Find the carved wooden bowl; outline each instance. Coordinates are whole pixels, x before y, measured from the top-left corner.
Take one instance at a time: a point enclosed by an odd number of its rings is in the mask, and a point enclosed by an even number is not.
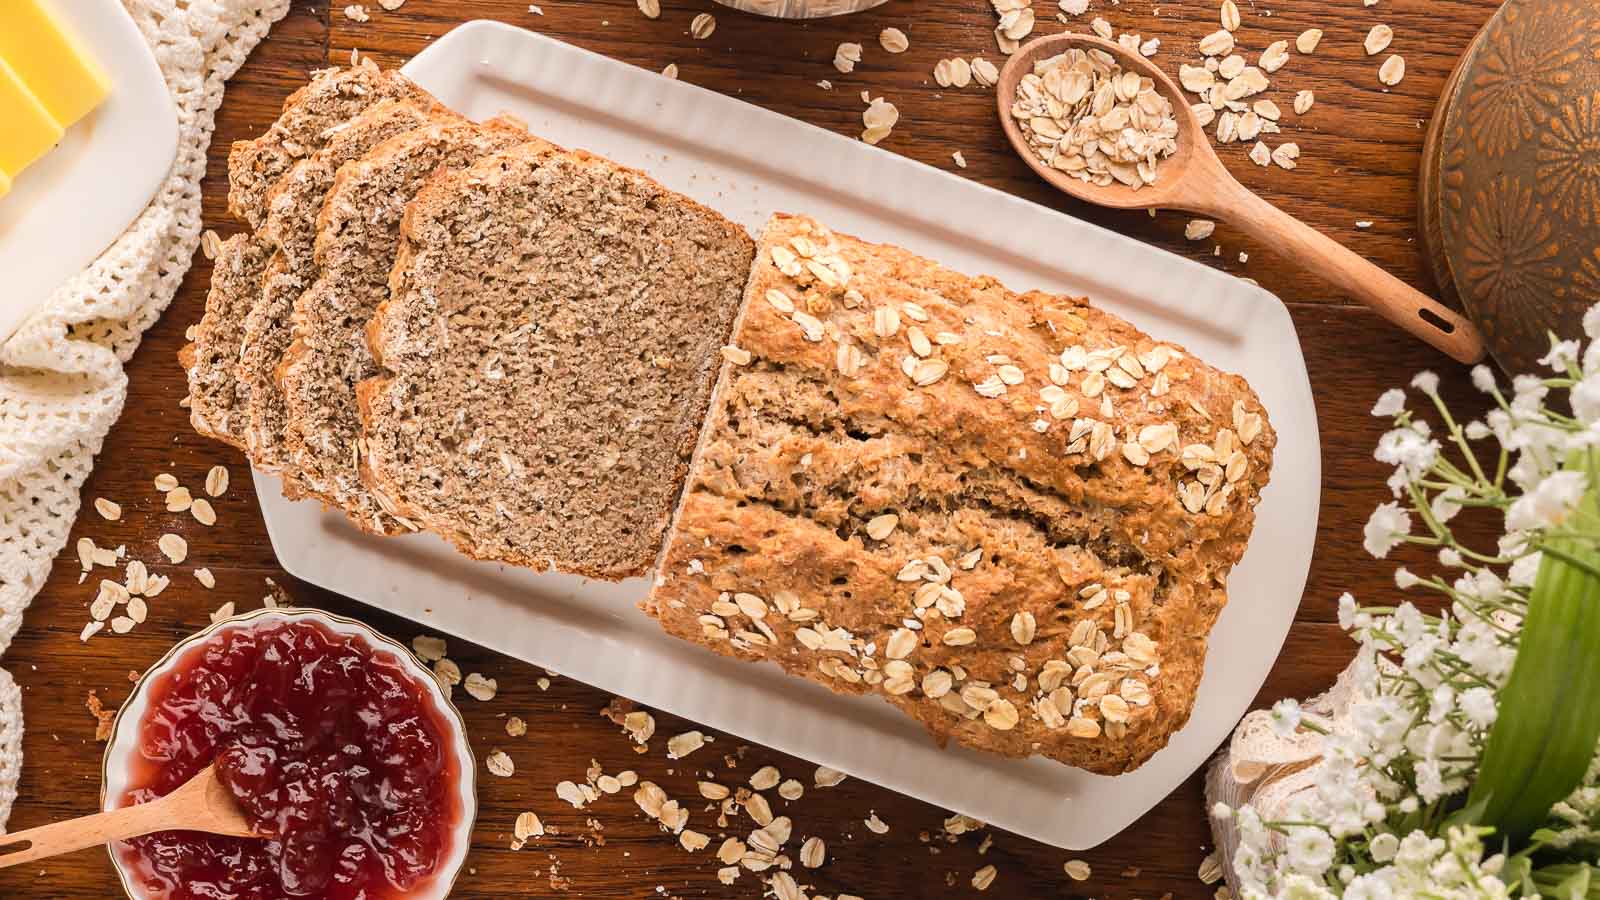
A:
[[[1549,346],[1548,333],[1579,336],[1583,311],[1600,301],[1600,6],[1592,0],[1508,0],[1473,43],[1446,89],[1425,152],[1420,222],[1425,246],[1443,291],[1453,289],[1484,333],[1495,360],[1509,372],[1534,371]]]
[[[745,11],[774,17],[795,19],[829,17],[869,9],[880,5],[887,0],[716,0],[723,5]]]

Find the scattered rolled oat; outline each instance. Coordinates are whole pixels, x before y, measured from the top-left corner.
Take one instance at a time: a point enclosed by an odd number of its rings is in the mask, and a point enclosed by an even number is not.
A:
[[[1192,219],[1185,227],[1185,238],[1192,241],[1206,240],[1215,232],[1215,221],[1203,219]]]
[[[715,30],[717,24],[714,16],[709,13],[699,13],[691,22],[690,32],[693,38],[700,40],[708,39]]]
[[[1223,28],[1230,32],[1236,31],[1241,25],[1241,15],[1235,0],[1223,0],[1220,11],[1220,23]]]
[[[136,623],[135,620],[127,616],[119,616],[110,620],[110,626],[113,632],[117,634],[125,634],[132,630]]]
[[[702,732],[695,730],[676,735],[667,741],[668,759],[681,759],[691,754],[704,746],[706,742],[705,737]]]
[[[791,802],[801,799],[804,793],[804,786],[800,781],[791,778],[784,781],[779,786],[777,791],[780,797]]]
[[[170,512],[184,512],[189,510],[193,501],[189,489],[179,485],[166,493],[165,500],[166,509]]]
[[[679,70],[676,63],[669,63],[661,70],[661,75],[672,80],[677,80],[679,75]]]
[[[414,652],[422,661],[432,663],[447,657],[447,643],[445,639],[434,636],[424,635],[419,635],[413,638],[411,645]]]
[[[525,721],[519,717],[512,716],[507,719],[505,726],[505,730],[508,736],[515,737],[519,737],[524,736],[527,732],[527,725]]]
[[[898,525],[899,517],[894,514],[881,514],[874,517],[867,523],[866,528],[867,535],[874,540],[882,541],[889,537]]]
[[[759,791],[768,790],[778,785],[781,779],[781,774],[777,768],[769,765],[759,769],[749,778],[749,783],[752,788]]]
[[[179,483],[175,476],[168,473],[160,473],[154,480],[154,485],[157,490],[165,494],[177,488]]]
[[[158,549],[174,564],[181,564],[187,558],[188,546],[186,540],[182,537],[174,533],[164,533],[158,540]]]
[[[1292,142],[1283,144],[1272,151],[1272,161],[1286,170],[1291,170],[1297,167],[1297,160],[1300,154],[1300,149],[1297,144]]]
[[[637,5],[641,13],[648,18],[653,19],[659,18],[661,11],[660,4],[660,0],[637,0]]]
[[[227,491],[230,483],[229,471],[225,466],[217,465],[209,469],[205,482],[205,492],[212,497],[218,497]]]
[[[344,7],[343,14],[347,19],[360,23],[364,23],[370,20],[370,16],[365,7],[360,4],[351,4]]]
[[[1214,884],[1222,879],[1224,875],[1222,865],[1216,853],[1214,852],[1207,855],[1201,862],[1196,876],[1205,884]]]
[[[967,167],[967,164],[963,154],[961,151],[954,151],[952,154],[952,158],[957,167],[963,169]]]
[[[847,776],[843,772],[824,766],[819,766],[814,775],[814,783],[818,788],[836,786],[846,780]]]
[[[1403,57],[1399,55],[1390,55],[1380,67],[1378,75],[1380,82],[1388,86],[1398,85],[1405,76],[1405,62]]]
[[[515,771],[514,763],[507,753],[499,750],[492,750],[485,759],[487,769],[490,773],[499,777],[511,777]]]
[[[1096,17],[1091,22],[1091,31],[1104,40],[1111,40],[1113,36],[1113,29],[1109,22],[1102,17]]]
[[[235,605],[233,601],[228,601],[223,604],[217,610],[210,614],[210,622],[215,623],[231,617],[235,614]]]
[[[386,11],[395,11],[401,8],[407,0],[378,0],[380,6]]]
[[[1381,23],[1373,26],[1364,40],[1363,45],[1367,55],[1376,55],[1389,47],[1394,37],[1392,27]]]
[[[1315,96],[1313,91],[1309,90],[1301,90],[1296,94],[1293,105],[1294,111],[1299,115],[1303,115],[1309,111],[1313,106],[1315,102]]]
[[[1271,152],[1270,148],[1263,142],[1257,141],[1249,153],[1250,160],[1259,166],[1266,167],[1270,165],[1272,161]]]
[[[972,82],[972,73],[971,64],[963,58],[958,57],[938,60],[933,71],[936,83],[943,87],[965,88]]]
[[[1087,880],[1091,875],[1091,868],[1088,863],[1080,859],[1074,859],[1064,863],[1064,871],[1067,876],[1073,880],[1081,882]]]
[[[838,45],[833,62],[836,69],[842,73],[851,73],[856,65],[862,58],[863,49],[861,44],[852,42],[843,42]]]
[[[820,837],[810,837],[803,842],[800,850],[799,857],[801,864],[807,868],[817,868],[824,864],[826,856],[826,844]]]
[[[498,687],[496,679],[487,678],[478,673],[472,673],[467,675],[463,683],[464,690],[475,699],[486,702],[492,700],[497,694]]]
[[[98,514],[108,521],[115,521],[120,519],[121,515],[121,509],[120,505],[105,498],[101,497],[95,499],[93,504]]]
[[[545,829],[539,817],[531,811],[519,814],[514,825],[514,835],[517,840],[524,842],[532,838],[539,837],[545,835]]]
[[[194,518],[204,526],[213,526],[217,520],[215,512],[208,500],[203,498],[193,499],[189,510]]]
[[[970,62],[973,78],[980,87],[991,87],[998,81],[999,70],[993,63],[982,57],[975,57]]]
[[[997,871],[994,865],[990,864],[978,869],[974,874],[971,881],[972,886],[979,891],[987,890],[992,884],[996,877]]]
[[[880,43],[885,50],[893,55],[905,52],[909,47],[909,40],[902,30],[892,27],[881,30],[879,37]]]
[[[1296,49],[1303,54],[1311,54],[1315,52],[1323,36],[1323,30],[1315,28],[1311,28],[1301,33],[1296,39]]]
[[[1137,189],[1156,181],[1158,163],[1176,151],[1177,123],[1169,101],[1155,90],[1154,83],[1135,72],[1124,72],[1105,51],[1074,49],[1038,62],[1019,82],[1010,114],[1033,151],[1047,165],[1078,179],[1102,186],[1118,183]]]
[[[1275,73],[1285,65],[1289,59],[1288,40],[1280,40],[1269,45],[1262,53],[1258,62],[1259,68],[1268,73]]]
[[[892,104],[879,97],[871,100],[862,117],[865,129],[860,138],[867,143],[875,145],[889,135],[899,118],[898,109]]]
[[[889,830],[889,826],[880,819],[874,811],[864,822],[867,828],[875,834],[886,834]]]
[[[212,572],[206,566],[195,569],[194,574],[197,580],[207,589],[214,589],[216,584],[215,578]]]

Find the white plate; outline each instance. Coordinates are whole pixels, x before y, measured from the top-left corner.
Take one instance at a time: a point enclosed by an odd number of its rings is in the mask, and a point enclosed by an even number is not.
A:
[[[57,146],[18,176],[10,193],[0,199],[0,271],[4,281],[0,296],[0,342],[6,341],[27,316],[44,304],[58,286],[93,262],[142,212],[167,175],[176,156],[179,132],[176,109],[152,51],[119,0],[56,0],[51,6],[77,35],[108,76],[112,88],[103,103],[69,130]]]
[[[366,537],[314,504],[283,501],[275,478],[255,478],[274,546],[285,569],[305,580],[635,700],[832,767],[1040,841],[1071,849],[1086,849],[1115,835],[1171,792],[1217,748],[1260,687],[1287,633],[1308,574],[1319,502],[1320,448],[1307,374],[1291,319],[1277,298],[1245,282],[1034,204],[739,101],[502,24],[473,21],[451,32],[409,63],[404,70],[450,106],[477,119],[510,111],[543,137],[636,166],[755,230],[776,209],[809,213],[840,231],[901,245],[967,272],[994,274],[1013,287],[1084,293],[1162,339],[1180,342],[1210,362],[1245,375],[1260,394],[1281,440],[1251,546],[1231,580],[1231,599],[1216,628],[1193,718],[1165,749],[1135,773],[1113,778],[1092,775],[1046,760],[1007,760],[934,744],[918,726],[878,699],[841,697],[770,667],[732,661],[667,636],[635,606],[648,590],[645,579],[611,584],[469,561],[429,534],[387,539]]]

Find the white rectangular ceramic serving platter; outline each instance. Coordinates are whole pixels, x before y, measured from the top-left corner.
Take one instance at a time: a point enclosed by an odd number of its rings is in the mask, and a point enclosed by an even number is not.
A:
[[[1162,339],[1179,342],[1218,366],[1246,375],[1261,397],[1281,440],[1248,554],[1233,576],[1230,602],[1215,630],[1193,718],[1165,749],[1139,771],[1116,778],[1094,776],[1044,759],[1008,760],[935,745],[918,726],[875,698],[844,698],[765,666],[732,661],[668,637],[635,606],[649,587],[644,579],[612,584],[469,561],[429,534],[387,539],[366,537],[314,504],[284,501],[274,478],[256,476],[273,544],[285,568],[300,578],[660,709],[840,770],[1055,846],[1083,850],[1127,827],[1196,770],[1222,741],[1260,687],[1287,633],[1307,576],[1319,503],[1320,450],[1306,370],[1290,317],[1276,297],[1239,280],[1034,204],[754,106],[505,25],[473,21],[444,36],[404,70],[451,107],[476,119],[511,112],[542,137],[633,165],[756,231],[772,211],[808,212],[838,230],[908,248],[961,270],[995,275],[1012,287],[1082,293]]]

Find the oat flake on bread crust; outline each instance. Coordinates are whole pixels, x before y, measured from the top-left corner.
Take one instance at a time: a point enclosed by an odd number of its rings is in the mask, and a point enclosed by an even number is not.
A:
[[[1187,721],[1202,673],[1207,635],[1224,604],[1227,575],[1243,554],[1276,441],[1259,401],[1243,379],[1215,369],[1080,299],[1009,291],[993,278],[964,276],[902,250],[837,234],[808,218],[779,215],[766,226],[732,343],[750,356],[723,363],[711,411],[664,554],[658,582],[645,606],[670,633],[740,659],[769,661],[845,694],[876,693],[923,723],[935,737],[1010,756],[1042,755],[1101,774],[1127,772],[1149,759]]]

